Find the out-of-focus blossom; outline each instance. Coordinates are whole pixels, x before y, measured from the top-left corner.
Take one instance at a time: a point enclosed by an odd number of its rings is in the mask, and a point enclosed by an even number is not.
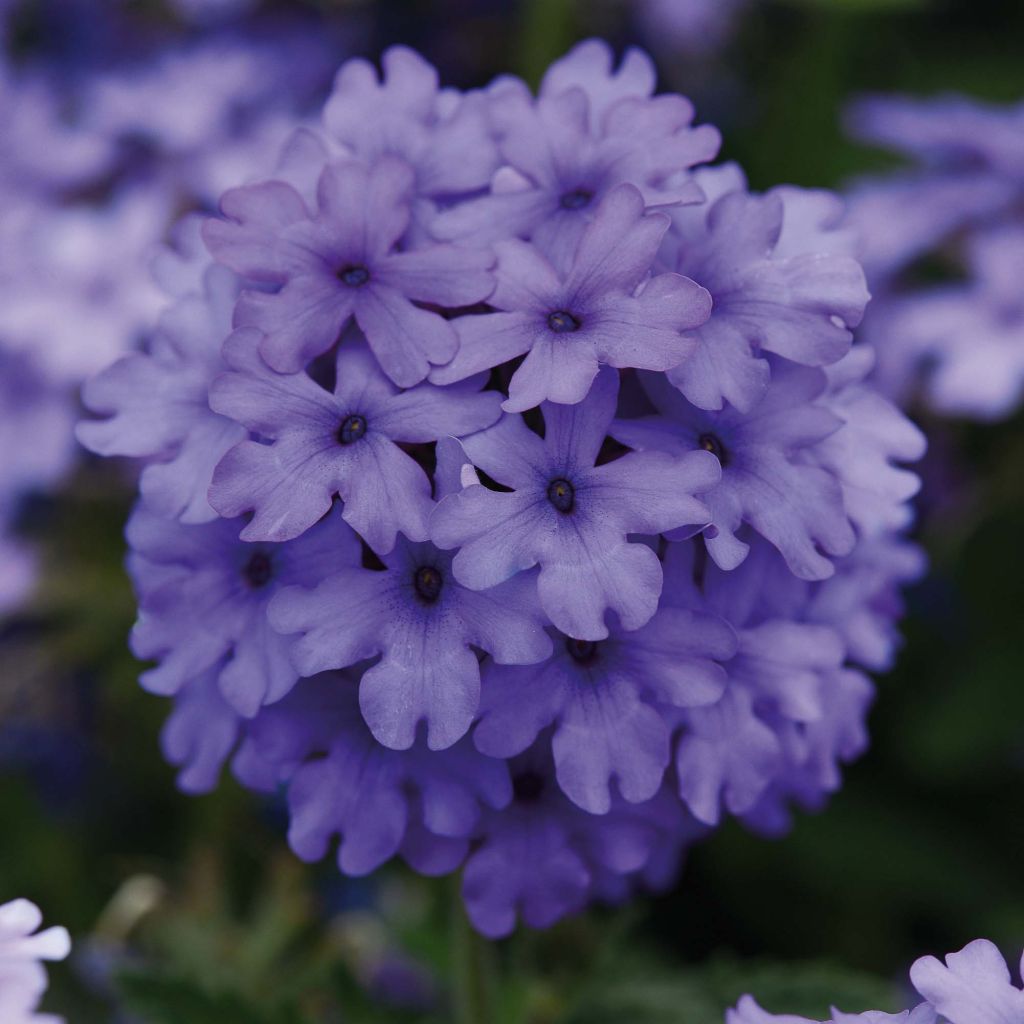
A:
[[[869,97],[850,108],[850,126],[854,134],[868,142],[894,149],[916,162],[912,168],[854,184],[850,192],[851,220],[860,233],[860,252],[876,299],[865,327],[879,354],[876,381],[887,393],[905,402],[920,397],[940,414],[990,420],[1008,416],[1019,406],[1024,385],[1024,315],[1019,284],[1024,258],[1024,221],[1020,212],[1024,190],[1024,104],[1000,107],[952,95],[929,100],[889,97]],[[939,271],[946,282],[922,286],[917,267],[923,261],[932,261],[931,278]]]
[[[51,1015],[36,1012],[40,1001],[47,988],[47,976],[41,961],[56,961],[64,959],[70,951],[70,939],[66,928],[55,926],[38,932],[42,919],[41,912],[34,904],[23,898],[0,905],[0,1018],[7,1024],[61,1024],[61,1020]]]
[[[651,46],[668,51],[680,51],[698,58],[721,49],[735,31],[737,21],[751,0],[641,0],[635,6],[636,15]]]

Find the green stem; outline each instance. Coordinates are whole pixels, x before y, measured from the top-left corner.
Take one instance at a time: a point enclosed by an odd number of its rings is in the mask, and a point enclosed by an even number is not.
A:
[[[464,910],[458,885],[453,887],[451,905],[451,949],[454,1010],[456,1024],[495,1024],[497,1019],[495,1002],[496,968],[490,947],[471,925]]]

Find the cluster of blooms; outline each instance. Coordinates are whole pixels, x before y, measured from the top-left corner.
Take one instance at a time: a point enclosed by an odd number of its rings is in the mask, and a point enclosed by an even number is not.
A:
[[[1024,294],[1020,282],[1024,259],[1024,103],[1002,108],[953,96],[930,100],[881,97],[862,100],[851,109],[851,129],[863,140],[894,149],[917,161],[917,166],[886,178],[863,181],[851,191],[851,217],[864,236],[860,254],[875,298],[865,325],[868,338],[886,339],[879,347],[878,385],[901,403],[919,393],[938,413],[989,420],[1007,416],[1018,408],[1024,393]],[[941,274],[942,283],[920,284]]]
[[[0,612],[18,603],[33,580],[31,555],[8,536],[18,501],[27,491],[48,489],[65,474],[74,457],[73,425],[77,391],[83,380],[138,343],[166,301],[148,271],[151,250],[185,209],[212,209],[225,186],[252,172],[268,142],[282,139],[313,94],[329,81],[328,41],[306,23],[245,27],[193,39],[163,39],[139,53],[119,46],[113,59],[109,41],[89,43],[99,33],[113,33],[121,12],[116,4],[79,10],[70,0],[63,4],[10,4],[0,11],[0,205],[0,546],[5,570],[0,576]],[[17,35],[7,30],[8,17],[40,18],[42,46],[9,54]],[[81,24],[72,54],[64,53],[53,25]],[[144,36],[137,25],[131,39]]]
[[[319,128],[297,130],[271,179],[228,191],[201,229],[212,262],[188,243],[161,266],[176,295],[147,353],[125,357],[86,386],[85,403],[102,418],[80,425],[79,438],[95,452],[144,458],[140,503],[127,529],[140,610],[132,641],[137,656],[158,662],[141,677],[147,690],[174,698],[163,744],[187,791],[213,788],[226,758],[245,785],[288,791],[291,845],[302,858],[321,858],[338,836],[337,862],[345,873],[365,874],[396,854],[427,875],[464,867],[464,897],[473,923],[489,936],[550,923],[594,897],[621,899],[633,885],[669,882],[683,847],[729,812],[764,830],[783,830],[791,801],[814,807],[839,784],[838,765],[862,751],[872,687],[862,669],[885,669],[895,650],[900,584],[920,572],[919,553],[901,537],[918,479],[897,464],[921,456],[923,437],[867,383],[872,352],[850,344],[868,295],[834,196],[787,187],[753,195],[735,166],[706,167],[720,140],[680,95],[655,95],[651,61],[632,50],[616,70],[607,46],[591,40],[551,66],[536,97],[511,77],[465,95],[439,87],[435,70],[405,47],[384,54],[382,77],[363,59],[342,66]]]
[[[828,1024],[1020,1024],[1024,1019],[1024,991],[1014,985],[1006,962],[996,946],[988,940],[980,939],[970,943],[958,952],[949,954],[944,963],[931,956],[921,957],[910,969],[911,982],[923,1001],[913,1009],[894,1014],[872,1011],[860,1014],[846,1014],[834,1009]],[[751,996],[744,996],[735,1009],[726,1012],[726,1024],[817,1024],[802,1017],[770,1014],[761,1009]],[[1020,970],[1024,976],[1024,957]]]
[[[70,940],[67,931],[62,927],[51,927],[42,932],[36,932],[43,921],[39,909],[27,899],[17,899],[0,906],[0,1019],[6,1024],[60,1024],[60,1020],[52,1015],[35,1013],[39,1002],[47,987],[47,975],[40,961],[65,959],[70,950]]]

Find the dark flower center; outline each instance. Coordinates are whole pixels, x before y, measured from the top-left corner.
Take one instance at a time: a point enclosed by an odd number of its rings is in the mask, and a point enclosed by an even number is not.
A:
[[[367,429],[367,421],[362,415],[353,414],[346,417],[342,422],[337,431],[337,440],[342,445],[348,445],[360,440],[365,436]]]
[[[556,333],[569,333],[577,331],[581,325],[580,321],[571,313],[560,309],[549,314],[547,321],[549,328]]]
[[[545,786],[545,778],[538,773],[527,771],[514,776],[512,782],[514,798],[519,803],[532,803],[537,801],[542,794]]]
[[[596,659],[598,648],[598,643],[593,641],[589,641],[566,637],[566,648],[571,657],[579,664],[586,665],[593,663]]]
[[[593,199],[593,192],[583,188],[578,188],[565,192],[560,198],[560,203],[561,207],[567,210],[578,210],[587,207]]]
[[[364,265],[347,265],[337,271],[337,276],[340,281],[348,287],[357,288],[366,284],[370,278],[369,270]]]
[[[562,477],[550,482],[547,491],[547,496],[552,505],[561,513],[567,514],[573,511],[575,499],[575,491],[572,483]]]
[[[270,582],[273,576],[273,566],[269,554],[264,551],[257,551],[252,554],[242,570],[243,577],[248,586],[254,589],[260,589]]]
[[[699,436],[698,443],[701,448],[716,456],[723,466],[727,463],[728,459],[724,446],[716,435],[710,433],[706,433]]]
[[[432,566],[421,566],[415,572],[413,578],[414,589],[421,600],[428,604],[436,602],[441,592],[443,583],[443,577],[440,571]]]

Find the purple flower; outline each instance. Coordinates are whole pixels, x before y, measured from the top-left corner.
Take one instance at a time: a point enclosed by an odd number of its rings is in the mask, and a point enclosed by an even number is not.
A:
[[[159,312],[165,298],[150,277],[148,254],[165,233],[172,206],[167,196],[142,188],[119,188],[106,204],[28,205],[6,209],[0,223],[0,336],[5,347],[25,353],[39,363],[51,380],[75,386],[136,345]]]
[[[70,940],[67,930],[62,927],[51,927],[42,932],[37,931],[42,922],[42,916],[37,906],[25,899],[15,899],[0,906],[0,1018],[7,1024],[61,1024],[60,1018],[34,1013],[47,986],[47,978],[41,960],[57,961],[66,958],[70,950]]]
[[[180,525],[139,507],[128,524],[127,537],[133,553],[133,572],[141,610],[132,634],[132,649],[139,659],[159,659],[160,665],[143,673],[140,683],[154,694],[173,695],[213,668],[225,700],[242,715],[253,716],[262,704],[279,700],[293,687],[299,675],[288,658],[289,642],[271,629],[265,612],[272,595],[288,584],[314,585],[341,567],[359,563],[358,540],[335,512],[300,538],[283,545],[247,544],[237,539],[239,522],[225,519],[201,525]]]
[[[481,720],[473,734],[478,749],[494,757],[511,757],[525,751],[543,729],[553,724],[552,751],[558,782],[564,793],[581,808],[595,814],[606,814],[611,806],[614,780],[623,799],[635,803],[651,799],[660,787],[670,759],[671,718],[662,714],[662,706],[687,708],[715,704],[725,690],[726,674],[717,662],[735,654],[735,635],[726,623],[711,615],[665,607],[640,629],[629,632],[613,626],[607,639],[595,642],[557,636],[554,656],[541,666],[517,667],[489,666],[485,673]]]
[[[899,536],[886,533],[860,540],[852,553],[837,562],[837,571],[833,576],[817,585],[809,597],[806,614],[809,620],[831,626],[842,635],[849,659],[871,670],[882,671],[891,670],[900,641],[897,625],[905,610],[900,587],[918,581],[925,573],[927,562],[922,550]]]
[[[931,956],[921,957],[910,969],[911,981],[919,993],[934,1006],[936,1012],[952,1024],[1014,1024],[1024,1018],[1024,991],[1012,983],[1006,962],[995,945],[988,940],[977,939],[959,951],[946,956],[944,964]],[[1020,971],[1024,975],[1024,957]]]
[[[927,165],[953,170],[964,169],[969,171],[981,168],[1014,177],[1024,184],[1024,103],[1006,106],[990,105],[953,94],[929,98],[879,95],[864,97],[851,106],[848,119],[852,134],[863,140],[919,158]]]
[[[880,311],[875,333],[899,338],[899,349],[913,361],[903,370],[921,378],[930,407],[943,414],[991,421],[1013,414],[1024,396],[1024,302],[1019,285],[1019,268],[1024,260],[1024,220],[974,233],[967,246],[968,281],[919,291]],[[888,368],[886,384],[892,383],[891,362]]]
[[[306,861],[323,858],[335,833],[340,836],[337,858],[340,870],[353,876],[369,873],[399,852],[421,873],[438,874],[453,870],[462,861],[484,809],[507,805],[511,795],[506,764],[477,754],[468,739],[442,752],[428,750],[422,739],[408,750],[397,751],[378,745],[364,724],[356,700],[356,676],[333,672],[302,681],[283,702],[263,710],[250,726],[236,763],[236,771],[254,783],[272,786],[276,778],[287,782],[291,822],[288,839],[296,853]]]
[[[723,807],[734,815],[750,815],[771,786],[790,774],[811,780],[805,788],[815,793],[835,787],[835,759],[850,759],[864,746],[848,739],[860,737],[866,702],[846,701],[846,691],[862,684],[837,678],[846,652],[838,632],[829,626],[807,620],[807,596],[771,546],[757,541],[742,566],[728,573],[705,561],[698,541],[670,545],[665,561],[666,601],[682,608],[701,608],[726,620],[737,633],[736,655],[723,664],[729,680],[721,700],[710,706],[687,709],[675,761],[680,793],[697,820],[716,825]],[[816,743],[815,730],[826,732]],[[836,741],[835,748],[824,745],[830,738]]]
[[[324,107],[323,122],[328,137],[354,155],[372,163],[388,155],[400,157],[415,171],[415,194],[445,201],[484,189],[498,164],[498,152],[490,134],[484,95],[477,93],[461,95],[450,89],[440,91],[437,71],[412,49],[394,45],[382,55],[383,75],[379,78],[372,64],[359,58],[346,62],[338,72],[332,94]]]
[[[398,529],[415,542],[425,540],[431,501],[430,480],[418,463],[395,442],[428,443],[447,435],[463,435],[487,426],[500,417],[500,394],[477,391],[478,382],[446,390],[426,384],[402,392],[381,373],[369,351],[357,342],[344,340],[336,355],[334,391],[327,391],[304,373],[281,374],[269,369],[258,352],[264,336],[250,327],[236,331],[225,343],[223,357],[231,371],[214,382],[210,394],[211,408],[245,425],[270,443],[244,440],[227,453],[215,469],[209,501],[224,517],[255,512],[241,533],[244,540],[281,541],[296,537],[320,519],[329,509],[336,493],[344,500],[342,516],[379,555],[392,550]]]
[[[539,90],[540,96],[553,97],[572,89],[581,89],[587,96],[592,131],[599,131],[609,110],[622,99],[647,100],[653,95],[656,84],[656,69],[650,57],[643,51],[632,47],[627,49],[617,67],[614,53],[607,43],[599,39],[588,39],[576,45],[563,57],[557,60],[545,71]],[[703,132],[713,132],[713,128],[706,126]]]
[[[830,1019],[820,1024],[936,1024],[935,1011],[926,1004],[920,1004],[915,1010],[892,1014],[872,1010],[861,1014],[849,1014],[833,1009]],[[750,995],[744,995],[735,1008],[726,1011],[725,1024],[818,1024],[808,1019],[791,1015],[775,1015],[764,1011]]]
[[[1006,961],[992,942],[979,938],[946,957],[944,963],[931,956],[922,957],[913,964],[909,973],[913,985],[925,1000],[913,1009],[894,1014],[871,1011],[861,1014],[846,1014],[834,1009],[828,1024],[1016,1024],[1024,1018],[1024,992],[1012,982]],[[760,1008],[750,995],[742,997],[736,1008],[726,1012],[726,1024],[816,1024],[802,1017],[769,1014]]]
[[[874,364],[874,349],[858,345],[842,360],[828,368],[829,390],[822,404],[843,422],[843,427],[819,442],[811,453],[815,461],[830,471],[841,484],[846,513],[862,535],[876,537],[888,530],[900,530],[909,524],[912,514],[909,501],[919,490],[920,478],[896,463],[916,462],[924,455],[927,443],[922,432],[866,380]]]
[[[428,747],[444,750],[463,737],[476,715],[480,691],[480,668],[476,649],[487,652],[497,664],[535,664],[548,656],[552,649],[537,602],[534,574],[523,574],[488,590],[474,591],[461,586],[451,573],[452,555],[428,543],[412,543],[402,537],[386,561],[383,572],[353,567],[330,576],[312,591],[292,588],[276,597],[270,611],[271,623],[282,633],[297,635],[291,659],[304,675],[347,666],[381,654],[381,659],[361,676],[359,700],[367,723],[378,741],[396,750],[412,747],[420,720],[426,722]],[[459,489],[461,453],[454,441],[439,452],[439,483],[442,495]]]
[[[671,95],[650,98],[645,94],[649,71],[635,59],[627,60],[621,84],[593,67],[610,68],[611,56],[605,45],[591,40],[565,59],[568,63],[548,73],[540,98],[534,100],[523,85],[504,82],[491,88],[490,111],[503,165],[493,179],[491,195],[469,201],[439,215],[432,228],[440,238],[470,238],[484,242],[513,238],[530,239],[558,270],[566,268],[598,203],[619,184],[627,182],[639,189],[648,205],[701,201],[701,192],[686,172],[693,165],[713,158],[721,141],[718,132],[709,126],[692,127],[693,107],[684,97]],[[644,79],[644,88],[637,89],[637,78]]]
[[[745,559],[749,546],[736,533],[745,522],[782,551],[791,572],[803,579],[824,579],[835,571],[828,556],[848,554],[856,540],[844,507],[841,487],[833,475],[805,458],[808,450],[842,428],[842,421],[816,401],[825,391],[827,380],[822,372],[782,363],[774,365],[772,383],[758,403],[745,414],[731,407],[719,412],[701,410],[690,404],[665,378],[649,374],[643,376],[644,386],[659,415],[616,421],[611,428],[615,439],[639,451],[658,450],[678,455],[703,449],[714,453],[722,465],[721,483],[704,495],[712,516],[711,526],[705,533],[709,553],[721,568],[732,569]]]
[[[584,398],[601,365],[665,370],[676,365],[690,353],[694,343],[680,332],[703,324],[711,308],[708,293],[686,278],[673,274],[659,274],[635,294],[648,272],[669,220],[662,214],[645,214],[642,197],[634,187],[625,184],[613,190],[600,204],[591,223],[586,226],[568,271],[561,276],[534,247],[515,239],[498,243],[497,285],[489,304],[504,312],[456,319],[460,350],[449,364],[431,372],[431,381],[448,384],[527,353],[525,360],[512,377],[504,409],[519,413],[545,400],[573,404]]]
[[[770,353],[807,366],[824,366],[841,358],[851,345],[851,328],[859,324],[868,296],[860,264],[843,251],[850,243],[842,233],[831,230],[843,214],[839,202],[826,194],[783,188],[760,196],[747,193],[742,173],[733,164],[697,172],[696,179],[708,196],[707,204],[674,210],[662,254],[665,266],[702,284],[713,296],[713,308],[707,322],[692,332],[698,344],[692,357],[670,371],[669,377],[694,405],[716,411],[726,402],[743,412],[750,412],[767,388],[771,373],[763,353]]]
[[[470,921],[485,935],[494,939],[511,933],[518,917],[532,928],[546,928],[565,915],[580,910],[607,876],[641,876],[682,830],[685,818],[672,800],[655,799],[639,805],[616,800],[608,814],[597,817],[578,808],[563,795],[552,777],[549,761],[535,749],[511,762],[513,801],[505,808],[484,813],[479,828],[480,842],[469,856],[464,870],[462,891]]]
[[[571,407],[544,403],[545,437],[542,441],[516,416],[507,415],[492,428],[464,440],[472,462],[495,480],[514,489],[508,494],[475,484],[442,500],[431,517],[431,538],[440,548],[460,548],[452,563],[456,580],[473,589],[487,589],[539,564],[538,591],[543,610],[561,632],[582,640],[603,640],[608,634],[604,613],[615,610],[625,629],[638,629],[655,614],[662,583],[661,566],[654,552],[643,544],[628,542],[627,534],[653,534],[684,526],[703,526],[708,510],[693,496],[714,487],[718,477],[718,464],[703,451],[677,458],[660,453],[635,453],[598,467],[594,465],[614,414],[619,382],[613,370],[600,372],[587,399]]]
[[[204,522],[217,517],[206,498],[216,464],[226,452],[247,435],[238,423],[210,411],[208,393],[211,382],[224,369],[220,346],[230,330],[231,314],[238,288],[235,276],[225,268],[213,265],[204,273],[202,293],[186,294],[165,311],[147,352],[128,354],[85,384],[82,397],[87,408],[108,418],[79,423],[77,437],[90,450],[103,455],[120,455],[150,459],[141,476],[140,489],[150,510],[186,523]]]
[[[688,60],[704,58],[722,48],[733,34],[738,16],[750,0],[687,0],[683,4],[672,0],[642,0],[638,5],[640,22],[646,38],[655,49],[670,50],[675,58],[680,50]]]
[[[398,244],[409,224],[413,172],[404,161],[386,156],[370,168],[354,161],[325,166],[318,183],[317,209],[311,213],[297,191],[281,180],[229,190],[220,202],[224,220],[210,220],[203,234],[214,256],[244,277],[282,286],[277,292],[245,291],[235,310],[235,325],[253,325],[265,333],[260,350],[273,369],[283,372],[300,372],[308,361],[331,348],[345,326],[354,316],[385,373],[401,387],[416,384],[426,376],[431,364],[446,364],[455,354],[458,344],[454,328],[436,313],[416,305],[413,300],[448,307],[466,306],[485,299],[492,290],[491,256],[484,251],[439,244],[416,250],[399,251]]]
[[[12,513],[17,502],[27,492],[53,485],[68,471],[74,455],[73,430],[74,417],[73,398],[64,387],[51,381],[44,368],[26,354],[7,352],[0,346],[0,524]]]

